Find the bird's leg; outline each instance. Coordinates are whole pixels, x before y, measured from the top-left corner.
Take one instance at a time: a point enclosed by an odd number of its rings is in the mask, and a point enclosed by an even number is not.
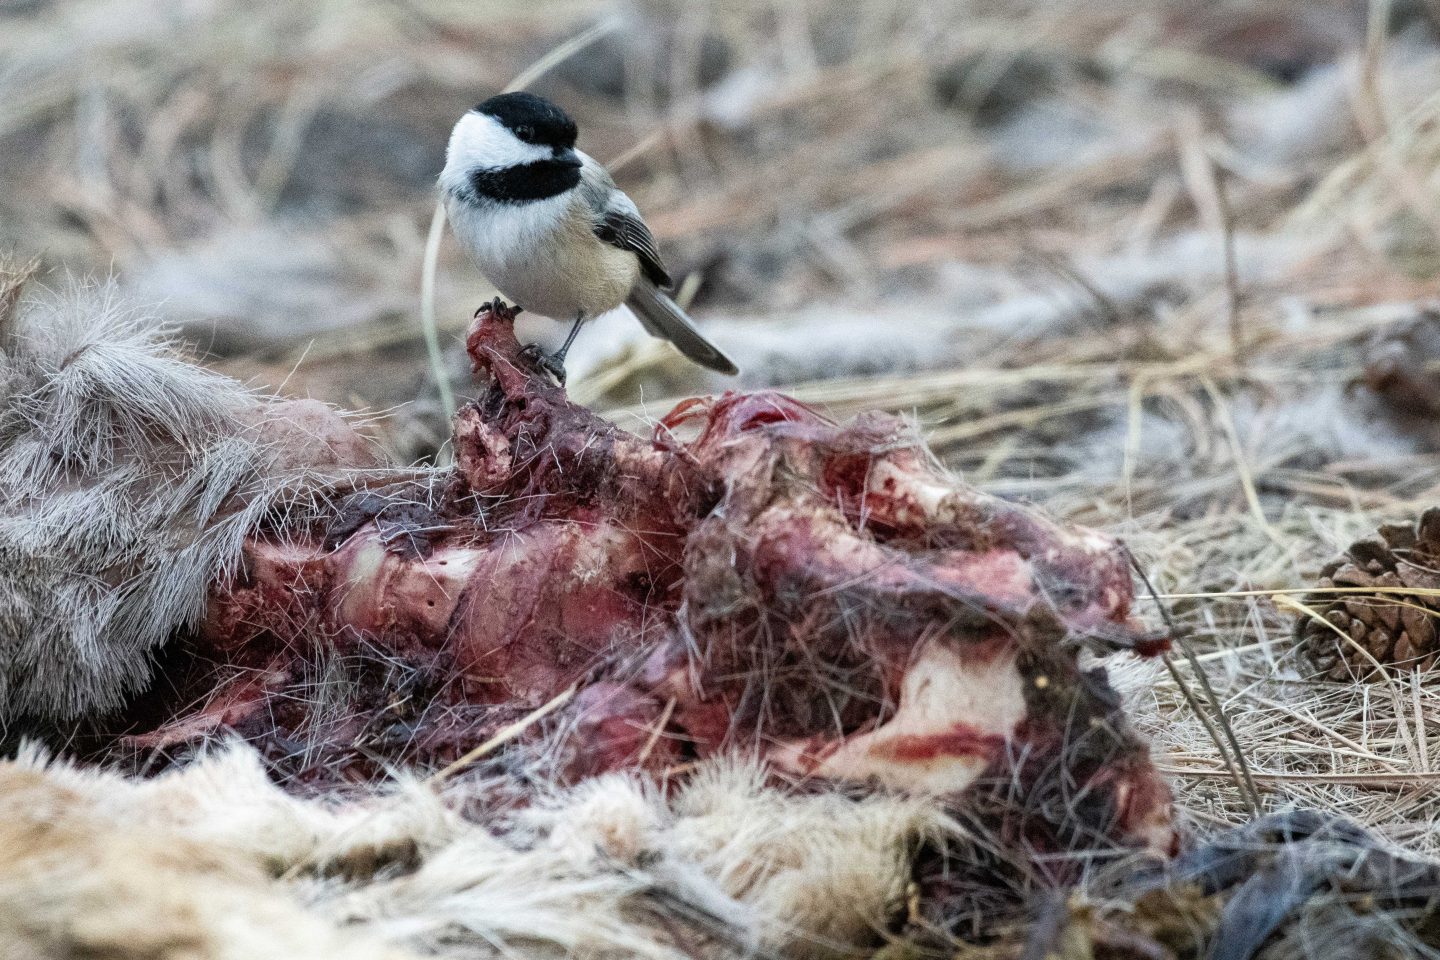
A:
[[[546,353],[533,344],[526,346],[522,352],[541,369],[549,374],[563,387],[567,381],[564,361],[568,351],[576,338],[585,318],[583,312],[578,314],[564,342],[559,349],[552,354]]]
[[[585,318],[583,312],[578,314],[562,346],[552,355],[552,359],[563,368],[564,360],[580,329]]]

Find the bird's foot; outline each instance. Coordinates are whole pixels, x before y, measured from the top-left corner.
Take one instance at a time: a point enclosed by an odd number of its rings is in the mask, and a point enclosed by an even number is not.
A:
[[[566,373],[563,356],[546,352],[538,344],[529,344],[522,348],[520,356],[539,370],[550,375],[560,387],[564,387],[566,383]]]
[[[524,309],[517,305],[512,307],[501,298],[497,296],[491,300],[481,305],[472,315],[472,319],[478,319],[481,314],[488,312],[492,314],[509,313],[511,317],[518,316]]]

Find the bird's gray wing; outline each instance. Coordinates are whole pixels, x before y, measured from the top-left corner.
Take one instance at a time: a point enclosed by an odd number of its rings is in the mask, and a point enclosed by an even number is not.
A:
[[[660,257],[653,235],[632,200],[618,188],[604,167],[586,155],[581,154],[584,164],[582,187],[595,217],[593,229],[596,236],[605,243],[636,254],[640,262],[643,274],[650,282],[661,288],[670,288],[672,281]]]
[[[594,228],[595,235],[604,242],[636,254],[639,259],[644,276],[658,287],[667,288],[671,286],[672,281],[659,256],[652,233],[639,215],[612,207],[604,211]]]

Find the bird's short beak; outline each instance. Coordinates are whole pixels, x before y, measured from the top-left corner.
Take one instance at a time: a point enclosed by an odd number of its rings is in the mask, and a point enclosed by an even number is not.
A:
[[[554,150],[554,160],[564,166],[579,169],[583,164],[575,150],[570,148],[558,149]]]

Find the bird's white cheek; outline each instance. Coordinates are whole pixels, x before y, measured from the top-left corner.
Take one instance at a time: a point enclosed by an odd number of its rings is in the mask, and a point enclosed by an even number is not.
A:
[[[492,117],[472,112],[462,117],[453,130],[447,149],[447,169],[465,173],[477,169],[497,169],[526,164],[549,158],[553,152],[548,147],[525,143]]]

